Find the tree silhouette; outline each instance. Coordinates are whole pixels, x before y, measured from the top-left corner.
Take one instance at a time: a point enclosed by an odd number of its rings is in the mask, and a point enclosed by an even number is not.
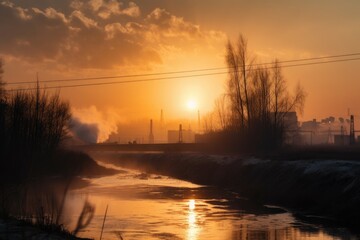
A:
[[[218,99],[215,103],[215,115],[217,116],[220,127],[222,133],[231,132],[231,139],[236,135],[236,139],[229,140],[238,142],[238,144],[247,149],[266,150],[273,149],[280,146],[284,143],[285,135],[287,127],[286,122],[286,117],[290,112],[295,111],[302,112],[304,105],[306,94],[302,87],[298,84],[293,94],[290,94],[281,71],[281,67],[278,60],[273,61],[272,67],[264,67],[255,64],[255,58],[251,57],[247,48],[247,41],[243,35],[240,35],[236,45],[228,41],[227,46],[226,62],[228,69],[228,74],[227,89],[223,99]]]
[[[67,134],[68,123],[70,119],[70,111],[69,104],[60,100],[58,93],[49,96],[45,91],[42,93],[38,87],[35,92],[30,92],[18,91],[8,95],[1,103],[0,114],[0,131],[1,135],[0,142],[0,168],[4,174],[16,174],[21,176],[25,176],[33,171],[36,172],[42,168],[46,168],[50,163],[52,155],[56,150],[61,142]]]

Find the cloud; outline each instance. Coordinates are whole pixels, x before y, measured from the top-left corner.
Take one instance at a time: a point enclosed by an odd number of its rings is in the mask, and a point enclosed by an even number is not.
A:
[[[98,11],[103,4],[103,1],[101,0],[90,0],[88,3],[90,7],[91,7],[93,11]]]
[[[157,8],[149,14],[146,19],[150,26],[152,30],[163,33],[163,35],[172,36],[184,35],[188,36],[197,37],[201,37],[202,34],[199,26],[186,21],[185,22],[183,18],[172,15],[164,9]]]
[[[70,9],[71,8],[78,10],[82,9],[83,8],[85,3],[83,1],[79,0],[73,0],[75,1],[71,1],[70,5]]]
[[[91,0],[86,3],[76,0],[72,2],[71,1],[70,7],[77,10],[82,10],[84,11],[89,10],[94,14],[99,17],[103,19],[107,19],[111,17],[111,16],[124,15],[135,18],[140,16],[141,12],[139,7],[136,3],[132,2],[127,3],[129,5],[124,7],[125,4],[116,0]]]
[[[129,7],[122,10],[122,14],[127,15],[133,17],[139,17],[141,14],[140,8],[133,2],[130,2],[129,5]]]
[[[72,25],[70,26],[75,27],[77,27],[80,31],[82,27],[83,26],[85,26],[87,28],[97,27],[98,25],[96,21],[90,18],[85,16],[81,11],[77,10],[75,12],[74,10],[70,16],[70,17]]]
[[[67,21],[64,14],[57,11],[53,8],[46,8],[44,11],[37,8],[32,8],[33,12],[38,15],[42,15],[45,19],[60,19],[62,23],[63,22],[67,22]],[[29,18],[29,15],[26,16],[22,18],[25,19],[25,20]],[[24,11],[25,12],[23,8],[22,11]],[[17,9],[22,9],[20,8],[19,8]],[[20,16],[22,16],[21,13]]]
[[[102,2],[102,3],[98,9],[93,10],[99,12],[96,14],[100,17],[104,19],[108,19],[111,15],[117,15],[121,14],[120,5],[121,4],[117,1],[115,0],[111,0],[107,2]]]
[[[52,59],[59,55],[63,45],[70,33],[70,30],[67,26],[67,21],[64,15],[52,8],[48,8],[42,11],[42,10],[36,8],[26,9],[2,2],[0,5],[0,51],[4,54],[14,55],[18,57],[24,58],[30,61],[34,61]]]
[[[146,16],[141,17],[141,10],[133,1],[127,4],[114,0],[92,0],[86,2],[75,0],[69,4],[67,11],[62,12],[53,8],[30,7],[26,8],[9,2],[0,2],[0,53],[18,58],[33,63],[40,62],[52,62],[58,66],[73,68],[109,69],[127,66],[149,66],[163,63],[163,54],[167,54],[165,49],[198,49],[211,44],[212,40],[218,41],[219,32],[216,36],[213,31],[202,31],[199,26],[174,15],[163,9],[156,8]]]

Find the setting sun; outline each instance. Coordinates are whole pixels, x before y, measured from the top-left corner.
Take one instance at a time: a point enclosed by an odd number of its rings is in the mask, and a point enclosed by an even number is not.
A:
[[[198,107],[198,105],[196,101],[191,99],[192,100],[188,100],[187,105],[187,109],[190,110],[196,110]]]
[[[299,240],[360,239],[360,93],[360,13],[360,1],[319,0],[315,1],[179,0],[142,1],[138,0],[74,0],[58,1],[0,0],[0,239],[35,238],[46,235],[48,239],[178,239],[189,240],[290,239]],[[31,220],[22,228],[24,218]],[[306,217],[307,212],[316,217]]]

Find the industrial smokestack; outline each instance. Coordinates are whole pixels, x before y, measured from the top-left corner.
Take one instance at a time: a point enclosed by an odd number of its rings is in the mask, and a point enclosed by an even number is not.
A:
[[[183,135],[182,128],[182,124],[180,124],[179,127],[179,143],[182,143],[183,141]]]
[[[149,138],[149,142],[150,144],[154,144],[154,140],[153,129],[153,121],[151,118],[150,123],[150,129]]]
[[[354,119],[354,115],[351,115],[350,118],[350,145],[356,144],[355,143],[355,134]]]

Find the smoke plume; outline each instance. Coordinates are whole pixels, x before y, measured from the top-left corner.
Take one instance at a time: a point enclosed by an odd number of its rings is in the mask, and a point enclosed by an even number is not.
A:
[[[120,118],[114,109],[109,109],[102,111],[98,110],[95,106],[92,106],[88,108],[73,108],[72,113],[73,117],[71,121],[71,131],[73,136],[78,139],[84,142],[89,143],[97,143],[106,141],[111,133],[117,133],[117,125],[120,120]]]
[[[99,132],[98,126],[95,124],[87,124],[76,118],[72,118],[70,124],[70,126],[72,134],[75,139],[85,143],[97,143]]]

